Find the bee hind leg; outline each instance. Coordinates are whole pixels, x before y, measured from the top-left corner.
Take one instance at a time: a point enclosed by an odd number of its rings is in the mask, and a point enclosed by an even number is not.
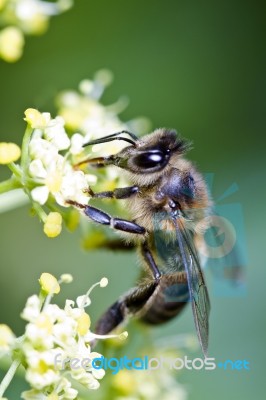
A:
[[[98,321],[96,325],[95,332],[102,335],[110,333],[113,330],[126,320],[128,316],[137,315],[143,308],[147,302],[151,297],[157,287],[159,283],[154,280],[153,281],[147,282],[133,288],[120,297],[120,299],[110,306],[107,310]]]

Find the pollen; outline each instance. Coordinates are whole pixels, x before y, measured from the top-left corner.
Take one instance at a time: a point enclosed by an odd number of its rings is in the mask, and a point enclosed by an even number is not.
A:
[[[88,331],[90,327],[91,323],[91,321],[89,316],[85,311],[77,320],[78,325],[77,327],[77,331],[79,335],[84,336]]]
[[[1,142],[0,145],[0,164],[9,164],[9,163],[17,161],[20,157],[21,155],[21,151],[19,147],[15,143],[11,143]]]
[[[41,287],[43,291],[47,293],[47,294],[52,293],[58,294],[60,291],[60,287],[58,282],[56,278],[52,275],[48,273],[43,273],[40,278],[39,281]]]

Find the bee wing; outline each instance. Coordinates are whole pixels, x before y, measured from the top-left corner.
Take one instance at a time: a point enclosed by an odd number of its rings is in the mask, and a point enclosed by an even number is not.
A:
[[[182,219],[174,219],[175,228],[176,228],[177,239],[181,257],[183,262],[187,277],[187,281],[194,319],[198,337],[204,355],[207,356],[208,345],[209,327],[208,321],[210,309],[210,304],[209,297],[203,274],[200,265],[196,249],[195,248],[192,235],[189,230],[185,228],[181,220]]]

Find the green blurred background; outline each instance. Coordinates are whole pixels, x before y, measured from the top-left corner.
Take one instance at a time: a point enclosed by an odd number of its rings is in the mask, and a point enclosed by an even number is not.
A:
[[[225,201],[229,203],[242,203],[248,257],[247,280],[247,296],[240,298],[218,298],[210,291],[212,303],[211,320],[210,355],[219,359],[245,359],[250,361],[251,371],[183,371],[179,379],[187,385],[190,399],[263,399],[265,390],[264,364],[265,346],[265,286],[266,278],[263,252],[265,248],[265,229],[262,225],[265,214],[265,88],[266,84],[265,27],[266,2],[256,0],[233,1],[129,0],[99,1],[77,0],[74,8],[63,15],[53,19],[48,33],[40,37],[28,37],[23,58],[13,66],[0,61],[1,114],[0,140],[20,143],[24,131],[23,112],[27,107],[36,107],[43,111],[54,111],[53,98],[59,90],[69,88],[76,89],[80,80],[91,77],[98,68],[109,68],[114,72],[115,80],[102,99],[107,104],[114,101],[123,93],[130,97],[130,105],[120,118],[127,120],[140,115],[148,116],[153,124],[153,128],[162,126],[173,127],[195,143],[189,156],[202,171],[215,173],[214,197],[218,197],[235,181],[240,190]],[[9,325],[18,334],[23,332],[23,322],[18,318],[27,297],[38,290],[37,280],[41,272],[48,271],[56,275],[66,272],[74,274],[74,283],[64,288],[60,299],[71,298],[86,291],[89,286],[104,275],[111,281],[108,288],[94,292],[91,313],[94,321],[108,305],[133,284],[138,272],[135,254],[95,252],[86,253],[80,249],[80,235],[66,232],[56,239],[45,238],[37,218],[31,218],[27,207],[0,215],[1,233],[0,249],[1,265],[0,302],[0,321]],[[189,306],[183,316],[156,331],[159,336],[195,331]],[[18,392],[12,387],[9,398],[18,398]],[[1,179],[8,176],[6,169],[1,167]],[[211,282],[211,277],[207,272],[207,280]]]

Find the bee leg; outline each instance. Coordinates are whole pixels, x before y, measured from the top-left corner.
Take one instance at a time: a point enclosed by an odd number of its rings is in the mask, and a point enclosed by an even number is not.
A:
[[[139,189],[137,186],[130,186],[132,187],[118,188],[113,191],[109,191],[94,193],[90,187],[87,191],[87,193],[89,193],[92,198],[108,198],[121,199],[125,199],[130,197],[138,193]]]
[[[104,249],[114,251],[131,251],[135,249],[136,245],[133,243],[127,243],[121,239],[108,239],[105,241],[100,243],[95,246],[95,249]]]
[[[157,281],[160,279],[161,275],[161,274],[158,268],[150,250],[148,246],[147,241],[145,241],[145,242],[141,244],[141,252],[146,263],[150,269],[153,275],[153,278]]]
[[[131,221],[113,217],[99,209],[88,205],[81,204],[75,201],[70,200],[66,203],[77,207],[84,210],[84,214],[89,217],[93,221],[103,225],[107,225],[117,230],[123,231],[129,233],[144,235],[146,232],[145,228]]]
[[[154,281],[145,284],[131,289],[123,295],[116,302],[110,306],[97,322],[96,325],[95,332],[102,335],[107,334],[110,332],[126,320],[128,316],[130,316],[138,314],[149,300],[160,283]]]

